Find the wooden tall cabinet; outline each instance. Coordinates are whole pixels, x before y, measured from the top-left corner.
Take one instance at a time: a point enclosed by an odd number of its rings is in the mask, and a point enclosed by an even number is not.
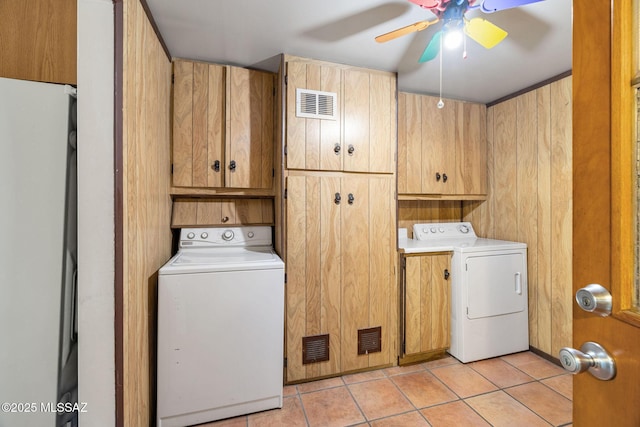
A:
[[[451,258],[451,253],[438,253],[436,254],[426,254],[406,255],[402,256],[402,270],[401,299],[402,314],[401,329],[402,343],[400,364],[404,361],[411,362],[427,358],[431,354],[444,351],[450,347],[450,314],[451,308],[450,295],[451,291],[449,274]]]
[[[397,352],[396,232],[395,125],[395,75],[387,73],[286,56],[283,69],[285,113],[283,160],[283,247],[286,269],[286,382],[295,382],[392,364]],[[333,119],[298,117],[296,113],[296,92],[299,88],[336,94],[336,113]]]
[[[486,109],[485,105],[453,100],[445,100],[443,109],[437,108],[438,97],[406,93],[398,93],[398,192],[410,199],[412,195],[438,195],[453,196],[457,198],[485,198],[487,193],[486,148]]]
[[[174,60],[173,124],[173,152],[172,167],[174,187],[210,188],[252,188],[257,189],[272,188],[274,171],[273,167],[275,132],[275,75],[271,73],[229,66],[182,60]]]

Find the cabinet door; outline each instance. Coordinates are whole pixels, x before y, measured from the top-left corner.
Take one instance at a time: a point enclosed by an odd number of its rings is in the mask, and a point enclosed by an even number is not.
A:
[[[456,194],[456,119],[457,101],[446,100],[443,108],[437,108],[438,98],[434,97],[423,96],[421,113],[422,135],[422,194]]]
[[[450,344],[450,288],[449,281],[445,276],[445,270],[449,269],[450,255],[425,255],[405,257],[405,278],[404,305],[405,309],[404,330],[404,354],[413,354],[449,348]]]
[[[273,201],[269,199],[221,199],[193,198],[176,198],[173,203],[171,227],[175,228],[209,226],[226,225],[274,225],[274,218]]]
[[[275,118],[274,101],[275,76],[270,73],[234,67],[230,67],[228,115],[228,140],[226,172],[226,187],[239,188],[272,188],[274,168],[273,164],[274,152],[274,132]]]
[[[392,173],[394,169],[395,141],[396,137],[395,118],[395,80],[392,76],[358,69],[345,69],[343,73],[343,90],[344,134],[343,141],[344,171],[355,172],[369,172]]]
[[[340,97],[342,82],[342,70],[337,67],[312,63],[291,61],[287,63],[287,78],[286,153],[286,168],[291,169],[338,171],[342,170],[341,112],[342,108],[340,102],[337,103],[337,120],[296,117],[296,90],[300,88],[335,93]]]
[[[341,309],[342,329],[342,372],[390,363],[393,345],[391,341],[390,330],[394,283],[394,275],[395,229],[394,180],[390,177],[347,177],[342,180],[341,192],[342,196],[341,220],[342,224],[342,305]],[[381,351],[358,355],[358,330],[381,327]]]
[[[335,203],[335,195],[340,192],[340,178],[311,176],[288,176],[287,182],[286,212],[287,216],[286,233],[287,244],[286,257],[287,282],[286,289],[286,349],[287,359],[286,378],[287,382],[339,373],[341,364],[341,265],[342,252],[341,239],[342,232],[340,219],[341,205]],[[302,338],[321,334],[329,334],[329,360],[315,363],[303,364]]]
[[[224,145],[225,97],[225,67],[216,65],[177,60],[174,63],[173,127],[173,185],[180,187],[222,187],[224,182],[223,172],[224,158],[223,153]]]
[[[486,106],[482,104],[459,102],[457,106],[457,114],[456,163],[457,170],[456,177],[457,193],[468,195],[483,195],[487,193],[487,166],[486,123]]]
[[[423,166],[422,153],[422,141],[423,137],[422,126],[422,96],[408,93],[398,93],[398,192],[401,194],[422,194],[422,190],[423,182],[429,179],[434,179],[434,176],[429,177],[423,176],[423,169],[426,174],[427,170]]]

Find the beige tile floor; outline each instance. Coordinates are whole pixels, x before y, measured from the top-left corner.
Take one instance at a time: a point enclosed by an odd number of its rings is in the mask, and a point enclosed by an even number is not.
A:
[[[306,426],[315,427],[370,426],[374,427],[391,426],[402,427],[425,426],[442,427],[457,426],[569,426],[572,421],[572,377],[560,367],[530,352],[525,352],[467,364],[463,364],[451,357],[412,366],[390,368],[284,387],[284,403],[283,408],[200,425],[200,427]]]

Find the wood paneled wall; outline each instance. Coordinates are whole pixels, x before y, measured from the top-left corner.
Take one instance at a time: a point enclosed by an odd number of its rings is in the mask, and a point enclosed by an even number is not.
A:
[[[571,283],[572,271],[572,149],[571,76],[487,108],[488,173],[489,196],[486,201],[463,201],[463,219],[472,223],[478,235],[485,237],[526,242],[528,246],[528,265],[530,345],[556,358],[561,347],[572,345],[572,306],[573,300]]]
[[[439,222],[449,222],[462,221],[463,212],[461,201],[453,200],[440,201],[436,200],[418,200],[414,201],[404,200],[398,201],[398,228],[407,228],[408,237],[412,238],[413,235],[412,230],[414,223]]]
[[[77,0],[1,0],[0,5],[0,16],[2,20],[0,27],[0,77],[56,83],[77,84]]]
[[[148,426],[155,417],[155,337],[157,281],[157,271],[171,256],[172,238],[170,227],[171,212],[170,183],[170,122],[171,65],[151,25],[139,0],[125,0],[123,12],[124,25],[123,44],[123,176],[122,181],[123,213],[123,370],[121,379],[123,383],[123,417],[125,426]]]

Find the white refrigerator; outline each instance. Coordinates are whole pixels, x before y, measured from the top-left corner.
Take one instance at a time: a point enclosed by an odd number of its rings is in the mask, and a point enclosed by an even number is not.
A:
[[[75,314],[77,255],[76,246],[76,212],[75,107],[74,90],[68,86],[0,78],[0,235],[0,323],[2,340],[0,350],[0,426],[49,426],[78,424],[73,414],[57,413],[54,406],[60,401],[77,399],[77,331]]]

